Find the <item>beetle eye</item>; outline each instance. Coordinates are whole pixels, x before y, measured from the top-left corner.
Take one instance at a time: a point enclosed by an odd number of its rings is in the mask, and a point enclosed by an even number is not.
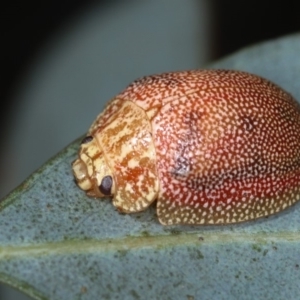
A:
[[[111,190],[113,182],[112,177],[108,175],[103,178],[99,187],[99,189],[103,195],[111,195]]]
[[[81,142],[81,144],[85,144],[88,143],[93,140],[93,136],[87,136],[84,138],[83,139]]]

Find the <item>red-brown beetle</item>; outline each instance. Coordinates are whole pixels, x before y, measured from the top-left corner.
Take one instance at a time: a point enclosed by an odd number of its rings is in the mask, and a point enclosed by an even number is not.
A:
[[[111,101],[91,126],[86,137],[82,142],[78,159],[73,162],[73,171],[80,188],[86,191],[88,195],[96,197],[113,196],[113,205],[119,210],[126,213],[132,213],[144,210],[157,199],[157,214],[161,224],[224,224],[241,222],[273,214],[290,206],[300,198],[300,106],[288,93],[266,79],[244,72],[224,70],[196,70],[194,71],[174,72],[145,77],[135,81]]]

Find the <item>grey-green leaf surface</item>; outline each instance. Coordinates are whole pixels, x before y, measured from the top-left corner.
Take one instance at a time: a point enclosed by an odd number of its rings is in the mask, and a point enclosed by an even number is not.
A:
[[[163,226],[158,223],[155,213],[155,206],[142,213],[131,215],[120,215],[108,199],[100,200],[88,198],[74,183],[70,165],[77,153],[79,143],[77,140],[48,162],[25,182],[0,203],[0,280],[17,288],[36,299],[226,299],[300,299],[300,245],[299,241],[300,215],[300,208],[299,204],[275,216],[243,224],[227,226]],[[211,65],[212,68],[226,68],[243,70],[255,73],[272,80],[300,99],[300,35],[294,35],[251,47]]]

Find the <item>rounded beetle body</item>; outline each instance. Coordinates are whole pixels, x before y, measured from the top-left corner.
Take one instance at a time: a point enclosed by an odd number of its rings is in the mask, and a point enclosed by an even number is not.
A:
[[[200,70],[196,71],[175,72],[145,77],[134,82],[112,100],[93,123],[81,145],[78,159],[73,162],[73,171],[78,184],[88,195],[97,197],[112,196],[114,206],[123,212],[130,213],[145,210],[153,201],[157,199],[157,214],[161,224],[224,224],[241,222],[273,214],[290,206],[300,198],[300,106],[290,95],[276,85],[258,76],[238,71],[216,70]]]

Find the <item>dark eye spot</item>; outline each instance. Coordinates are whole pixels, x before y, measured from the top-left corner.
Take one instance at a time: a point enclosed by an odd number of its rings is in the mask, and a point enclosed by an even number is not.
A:
[[[81,144],[85,144],[90,142],[94,139],[93,138],[92,136],[86,136],[81,142]]]
[[[99,190],[100,190],[102,194],[107,195],[111,195],[111,189],[113,181],[111,176],[107,175],[109,176],[105,176],[102,180],[100,187],[99,185]]]

